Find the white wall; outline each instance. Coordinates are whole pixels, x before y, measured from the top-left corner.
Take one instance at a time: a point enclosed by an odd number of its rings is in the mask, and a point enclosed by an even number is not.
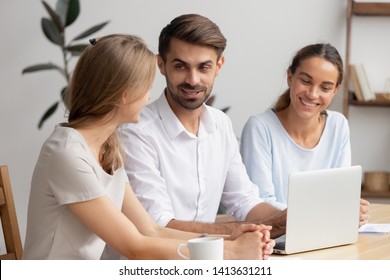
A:
[[[217,96],[215,107],[232,106],[228,114],[232,119],[236,135],[240,135],[242,127],[250,115],[263,111],[270,106],[285,88],[285,72],[290,59],[297,49],[307,44],[317,42],[329,42],[338,48],[343,58],[345,51],[345,20],[346,0],[275,0],[271,1],[249,0],[211,0],[207,1],[191,0],[140,1],[130,0],[83,0],[81,4],[81,16],[71,27],[68,36],[72,37],[93,25],[108,20],[112,21],[98,34],[119,33],[130,33],[142,36],[153,50],[157,51],[157,39],[161,28],[176,16],[185,13],[199,13],[209,17],[217,23],[228,40],[225,65],[215,84],[214,92]],[[61,63],[60,51],[45,39],[40,26],[40,20],[46,13],[40,1],[0,0],[0,86],[0,163],[9,165],[19,221],[23,240],[25,235],[27,207],[31,176],[42,143],[48,136],[56,123],[65,121],[62,108],[44,126],[42,130],[37,130],[37,123],[44,111],[59,98],[59,90],[65,83],[58,73],[53,71],[39,72],[22,76],[21,72],[24,67],[38,63],[51,61]],[[353,149],[353,163],[362,164],[364,169],[390,169],[390,124],[390,108],[377,108],[363,109],[353,107],[351,111],[351,133]],[[376,90],[382,90],[385,70],[389,76],[389,37],[384,33],[376,38],[358,37],[357,42],[363,51],[374,53],[372,59],[380,54],[379,63],[388,63],[378,67],[378,61],[367,61],[367,68]],[[156,98],[163,89],[164,81],[158,74],[152,93],[152,99]],[[341,111],[341,93],[334,100],[333,109]],[[385,21],[388,31],[390,20],[376,19],[381,27]],[[385,42],[388,48],[376,49]],[[55,0],[46,1],[54,6]],[[362,55],[356,52],[355,58]],[[366,30],[370,36],[373,31]],[[380,74],[381,78],[375,79]]]

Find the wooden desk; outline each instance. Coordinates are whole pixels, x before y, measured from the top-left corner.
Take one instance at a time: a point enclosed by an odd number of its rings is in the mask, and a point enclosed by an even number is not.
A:
[[[275,257],[285,259],[294,258],[305,259],[328,260],[390,260],[390,233],[388,234],[359,234],[358,242],[354,244],[330,248],[284,256],[273,255],[272,257]],[[369,210],[369,223],[390,223],[390,205],[384,204],[371,204]]]

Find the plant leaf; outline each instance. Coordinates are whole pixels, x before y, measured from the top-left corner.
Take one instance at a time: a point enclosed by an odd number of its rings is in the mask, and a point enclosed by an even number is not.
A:
[[[78,45],[74,45],[66,47],[67,50],[70,51],[73,56],[79,56],[84,50],[88,45],[89,44],[76,44]]]
[[[42,29],[46,37],[53,43],[60,46],[63,46],[64,42],[64,40],[63,35],[61,35],[54,23],[53,21],[47,18],[42,18],[41,23]]]
[[[206,103],[206,105],[212,106],[212,105],[215,100],[215,95],[213,95],[209,97],[208,100],[204,103]]]
[[[81,39],[87,37],[92,34],[98,31],[104,27],[104,26],[110,22],[111,21],[107,21],[102,23],[101,23],[94,26],[83,32],[74,38],[72,41],[80,40]]]
[[[79,0],[70,0],[69,2],[69,6],[66,21],[66,26],[68,26],[72,24],[78,17],[80,13],[80,5]]]
[[[62,22],[64,26],[68,26],[72,24],[78,17],[80,12],[80,7],[79,0],[58,0],[56,6],[56,11],[58,15],[59,13]]]
[[[224,113],[228,113],[227,112],[230,108],[230,106],[228,106],[221,109],[221,111],[223,111]]]
[[[45,8],[49,14],[55,25],[60,33],[62,33],[64,31],[64,27],[63,23],[62,23],[60,18],[54,10],[44,1],[42,1],[43,4]]]
[[[27,67],[22,70],[22,74],[24,74],[39,71],[46,70],[50,70],[55,69],[61,71],[59,72],[63,72],[63,69],[60,67],[52,63],[41,63],[43,64],[38,64]]]
[[[58,15],[63,26],[65,26],[66,22],[67,15],[68,11],[69,4],[69,0],[58,0],[56,4],[56,6],[55,10]]]
[[[68,14],[66,18],[66,22],[65,26],[68,26],[72,24],[78,17],[80,13],[80,4],[79,0],[70,0],[69,3]]]
[[[67,95],[68,93],[68,86],[66,86],[62,88],[61,93],[61,99],[63,103],[64,103],[67,108],[68,106],[67,107],[68,103],[67,105],[68,98],[67,100],[68,97]]]
[[[48,109],[47,110],[41,118],[38,125],[38,127],[40,130],[43,124],[56,110],[58,106],[59,102],[58,101],[56,102]]]

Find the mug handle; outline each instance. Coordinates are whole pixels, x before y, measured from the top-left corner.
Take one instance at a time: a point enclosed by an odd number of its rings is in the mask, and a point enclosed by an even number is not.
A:
[[[181,249],[185,247],[188,247],[188,244],[184,243],[180,243],[177,249],[177,253],[180,254],[178,255],[187,260],[189,260],[189,257],[185,256],[182,252],[181,254]]]

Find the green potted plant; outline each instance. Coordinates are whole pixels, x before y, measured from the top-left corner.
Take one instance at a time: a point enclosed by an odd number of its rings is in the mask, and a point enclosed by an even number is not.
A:
[[[70,80],[71,72],[69,68],[69,62],[76,57],[78,57],[88,44],[78,43],[76,42],[87,37],[103,28],[109,21],[98,24],[82,32],[77,36],[70,40],[67,40],[66,35],[66,30],[78,17],[80,13],[80,5],[79,0],[57,0],[55,10],[46,1],[41,1],[49,16],[50,17],[42,17],[41,22],[42,31],[47,39],[56,46],[60,48],[62,56],[63,64],[59,65],[51,62],[32,65],[23,69],[22,74],[32,73],[34,72],[46,70],[56,70],[65,78],[65,84],[60,91],[60,98],[46,110],[42,116],[38,124],[38,128],[40,129],[45,121],[57,110],[59,104],[64,102],[67,88]]]

